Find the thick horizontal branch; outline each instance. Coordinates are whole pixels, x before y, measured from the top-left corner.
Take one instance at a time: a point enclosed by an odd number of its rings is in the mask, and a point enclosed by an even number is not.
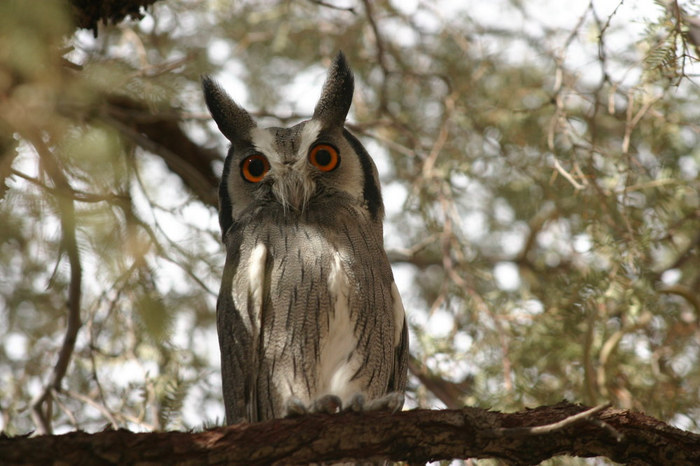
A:
[[[700,464],[700,435],[682,431],[641,413],[602,407],[593,409],[566,402],[515,413],[499,413],[476,408],[468,408],[438,411],[416,410],[394,413],[379,412],[326,415],[319,414],[252,424],[241,424],[195,433],[172,432],[158,433],[134,433],[124,430],[108,431],[92,434],[77,432],[64,435],[14,438],[0,437],[0,456],[5,464],[132,464],[138,462],[205,464],[294,464],[342,461],[351,459],[408,461],[412,463],[457,458],[498,458],[515,464],[535,464],[557,455],[567,455],[587,457],[602,456],[627,464]]]

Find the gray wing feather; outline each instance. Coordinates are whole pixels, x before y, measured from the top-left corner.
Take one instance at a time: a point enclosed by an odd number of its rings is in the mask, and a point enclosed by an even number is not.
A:
[[[401,337],[398,345],[395,350],[394,367],[393,373],[388,386],[388,392],[404,392],[407,384],[407,372],[409,341],[407,324],[404,317],[403,323],[397,323],[397,325],[402,325]]]
[[[226,239],[227,247],[227,255],[220,292],[217,303],[217,329],[221,354],[222,387],[227,423],[232,424],[242,419],[255,420],[250,418],[251,407],[256,405],[254,381],[251,371],[256,346],[252,332],[248,329],[243,320],[243,316],[236,307],[233,298],[233,280],[239,265],[240,257],[240,236],[232,229]]]

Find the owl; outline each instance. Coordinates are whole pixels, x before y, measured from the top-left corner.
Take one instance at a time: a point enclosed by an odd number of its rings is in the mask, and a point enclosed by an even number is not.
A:
[[[359,140],[343,126],[355,91],[353,75],[341,51],[333,61],[311,119],[288,128],[260,128],[248,112],[236,104],[216,82],[205,76],[202,81],[206,103],[220,131],[230,142],[219,190],[219,220],[227,255],[217,305],[217,326],[221,355],[222,386],[227,422],[254,422],[309,412],[334,412],[338,410],[400,409],[407,378],[408,334],[403,307],[383,245],[383,204],[376,165]]]

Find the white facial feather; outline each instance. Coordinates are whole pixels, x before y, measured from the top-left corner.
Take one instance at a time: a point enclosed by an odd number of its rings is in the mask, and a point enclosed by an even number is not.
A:
[[[299,148],[295,158],[290,165],[279,153],[272,132],[266,129],[254,128],[251,132],[252,142],[256,149],[266,156],[271,166],[270,175],[273,179],[272,192],[285,210],[292,208],[298,211],[304,210],[315,189],[315,184],[310,173],[310,168],[307,161],[307,154],[312,144],[317,140],[321,127],[319,122],[311,120],[302,128],[299,140]]]
[[[299,160],[306,160],[306,157],[311,145],[317,140],[321,129],[321,123],[315,120],[311,120],[306,123],[302,129],[298,153],[297,153]]]
[[[258,151],[266,156],[270,161],[271,164],[278,159],[277,154],[277,150],[275,144],[274,135],[269,130],[257,127],[251,130],[251,140],[254,146]]]

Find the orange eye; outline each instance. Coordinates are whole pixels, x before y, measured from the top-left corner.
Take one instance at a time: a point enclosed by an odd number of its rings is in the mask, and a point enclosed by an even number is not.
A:
[[[336,148],[328,144],[317,144],[309,151],[309,160],[315,167],[324,172],[328,172],[333,170],[339,165],[340,159],[339,154]]]
[[[245,158],[241,165],[241,174],[244,179],[249,182],[256,183],[261,182],[268,171],[269,171],[270,165],[266,157],[260,154],[256,154]]]

